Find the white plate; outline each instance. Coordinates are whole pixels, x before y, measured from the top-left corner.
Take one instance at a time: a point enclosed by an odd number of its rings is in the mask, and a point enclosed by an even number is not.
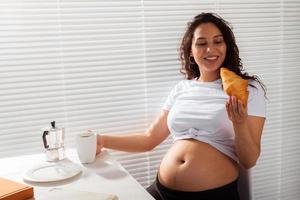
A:
[[[23,176],[24,180],[35,182],[48,182],[59,181],[67,179],[75,176],[81,172],[81,168],[78,165],[66,159],[61,161],[55,162],[44,162],[37,165],[28,170]]]

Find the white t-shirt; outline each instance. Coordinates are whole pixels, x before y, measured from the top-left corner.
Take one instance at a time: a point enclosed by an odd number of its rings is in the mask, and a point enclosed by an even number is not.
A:
[[[200,82],[196,80],[182,80],[173,88],[166,101],[162,109],[169,111],[167,122],[169,129],[174,141],[184,139],[195,139],[209,144],[225,154],[237,162],[239,162],[235,150],[234,137],[235,137],[232,123],[229,119],[227,115],[225,104],[229,96],[223,91],[221,79],[211,82]],[[257,88],[248,86],[249,95],[248,100],[248,115],[264,117],[266,116],[266,102],[263,89],[256,81],[249,82]]]

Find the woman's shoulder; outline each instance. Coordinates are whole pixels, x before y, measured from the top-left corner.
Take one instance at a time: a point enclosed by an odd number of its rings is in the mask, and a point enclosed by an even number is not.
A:
[[[264,96],[265,98],[265,91],[263,87],[259,81],[255,80],[250,80],[248,86],[249,96]]]
[[[267,99],[263,87],[259,82],[255,80],[251,80],[249,83],[248,88],[249,93],[248,100],[248,115],[255,116],[266,117],[266,107]]]
[[[192,84],[193,80],[183,79],[179,80],[176,84],[175,87],[183,89],[181,88],[183,88],[187,87]]]
[[[259,91],[263,91],[263,88],[260,82],[256,80],[249,80],[248,89],[249,90],[253,91],[258,90]]]

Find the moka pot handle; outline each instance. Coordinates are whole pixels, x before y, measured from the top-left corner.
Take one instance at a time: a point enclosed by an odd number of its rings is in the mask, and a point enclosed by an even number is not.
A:
[[[50,134],[49,133],[49,131],[44,131],[43,134],[42,139],[43,137],[43,143],[45,148],[48,149],[49,147],[48,143],[47,145],[46,135]]]

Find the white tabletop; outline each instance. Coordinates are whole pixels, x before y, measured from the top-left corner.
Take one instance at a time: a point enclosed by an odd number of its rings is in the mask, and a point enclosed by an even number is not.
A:
[[[23,180],[23,174],[35,165],[45,161],[45,154],[38,154],[5,158],[0,159],[0,177],[6,178],[30,185],[34,187],[35,200],[37,200],[42,196],[47,195],[48,189],[55,188],[77,189],[83,191],[114,194],[118,196],[119,200],[155,200],[130,174],[107,152],[104,152],[97,156],[96,161],[90,164],[82,164],[80,163],[75,150],[71,149],[66,152],[67,158],[81,167],[82,172],[76,176],[62,181],[42,183],[28,182]]]

